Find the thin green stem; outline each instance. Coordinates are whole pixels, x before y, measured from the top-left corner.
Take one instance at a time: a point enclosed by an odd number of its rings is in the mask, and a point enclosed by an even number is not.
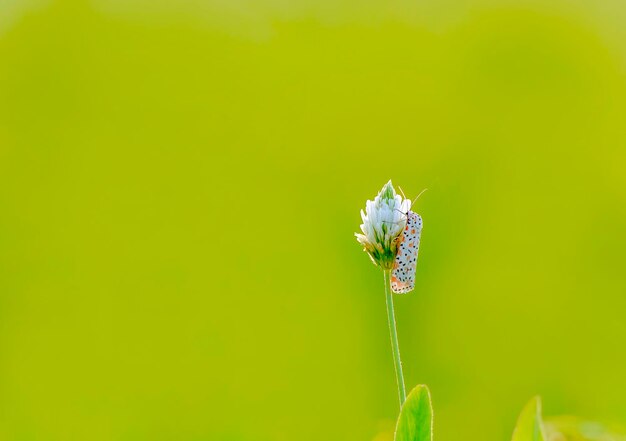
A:
[[[384,274],[388,324],[390,331],[391,344],[393,355],[395,371],[398,389],[398,393],[401,407],[406,399],[406,392],[403,374],[397,334],[395,317],[392,293],[390,287],[390,271],[385,269]]]

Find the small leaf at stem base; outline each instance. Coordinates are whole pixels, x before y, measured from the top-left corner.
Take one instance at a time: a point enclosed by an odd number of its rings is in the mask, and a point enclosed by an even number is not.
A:
[[[534,397],[523,409],[518,419],[513,435],[512,441],[545,441],[546,439],[544,432],[543,423],[541,415],[541,401],[539,397]]]
[[[395,441],[432,441],[432,430],[433,414],[430,393],[428,387],[424,385],[417,385],[410,393],[402,406],[396,427],[395,437]]]

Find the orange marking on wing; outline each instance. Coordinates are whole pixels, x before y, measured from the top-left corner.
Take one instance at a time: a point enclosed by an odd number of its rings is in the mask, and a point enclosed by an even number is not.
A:
[[[409,287],[408,283],[404,282],[396,282],[392,287],[393,291],[396,292],[401,292],[405,290]]]

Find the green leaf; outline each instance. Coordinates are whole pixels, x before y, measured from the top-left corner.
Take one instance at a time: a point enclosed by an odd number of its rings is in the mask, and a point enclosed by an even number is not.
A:
[[[418,385],[411,391],[401,409],[396,426],[395,437],[395,441],[432,441],[432,426],[433,414],[430,395],[428,387],[423,385]]]
[[[516,427],[514,431],[512,441],[546,441],[541,414],[541,401],[539,397],[535,397],[528,403],[522,411],[518,419]]]

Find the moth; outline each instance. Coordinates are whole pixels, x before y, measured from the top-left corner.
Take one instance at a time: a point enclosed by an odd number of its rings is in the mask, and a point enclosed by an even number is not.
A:
[[[409,210],[406,214],[406,225],[403,231],[398,238],[397,246],[398,250],[391,275],[391,288],[394,293],[408,293],[414,289],[415,283],[416,265],[417,261],[423,222],[420,215]]]

